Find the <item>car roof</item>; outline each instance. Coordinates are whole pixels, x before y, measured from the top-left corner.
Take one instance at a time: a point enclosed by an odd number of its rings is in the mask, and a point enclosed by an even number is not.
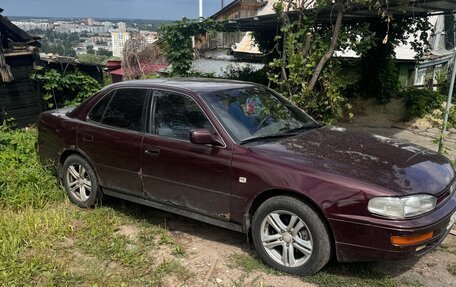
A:
[[[259,86],[259,84],[249,82],[230,80],[202,78],[162,78],[158,79],[136,80],[125,81],[111,85],[112,88],[132,87],[164,88],[190,91],[201,95],[217,91],[252,87]]]

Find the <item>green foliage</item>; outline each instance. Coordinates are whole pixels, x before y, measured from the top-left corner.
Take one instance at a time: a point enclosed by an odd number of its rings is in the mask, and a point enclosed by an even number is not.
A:
[[[448,264],[447,267],[447,271],[454,276],[456,276],[456,263],[451,263],[453,264]]]
[[[43,73],[43,68],[38,68],[31,77],[34,80],[40,83],[44,91],[43,98],[48,105],[49,108],[58,108],[59,106],[56,95],[63,93],[70,93],[71,97],[64,95],[64,105],[67,106],[76,105],[81,103],[86,99],[99,91],[100,85],[97,81],[88,75],[80,71],[61,73],[53,69],[48,70]]]
[[[399,96],[404,98],[406,110],[406,119],[409,120],[415,118],[420,118],[428,114],[430,114],[435,110],[441,108],[442,104],[445,99],[440,93],[432,91],[426,89],[408,88],[401,92]]]
[[[229,266],[240,269],[245,272],[250,273],[257,271],[261,271],[268,274],[281,275],[282,273],[266,265],[260,260],[250,255],[237,253],[234,253],[229,256],[230,263]]]
[[[354,286],[377,287],[395,287],[399,285],[388,275],[383,274],[373,269],[366,263],[357,263],[332,265],[331,263],[326,268],[314,275],[301,278],[305,282],[309,282],[319,286],[336,287]]]
[[[269,63],[269,79],[275,88],[305,110],[315,118],[325,123],[333,123],[341,116],[345,110],[350,110],[351,106],[342,92],[347,85],[345,77],[340,71],[340,62],[335,59],[330,59],[326,64],[320,75],[316,85],[311,91],[309,84],[318,64],[330,47],[332,28],[331,24],[318,24],[314,14],[301,9],[299,19],[291,22],[285,21],[280,30],[280,34],[275,37],[278,56]],[[362,24],[342,28],[339,38],[339,47],[345,48],[352,44],[356,44],[356,36],[367,30]],[[281,1],[276,3],[276,14],[281,15],[285,5]],[[328,3],[323,1],[318,8],[327,7]]]
[[[245,81],[253,82],[265,85],[269,84],[268,83],[268,77],[266,67],[262,69],[257,70],[251,65],[248,64],[244,66],[239,66],[231,65],[227,66],[222,72],[222,78]]]
[[[203,35],[209,32],[215,31],[221,27],[221,23],[215,21],[211,19],[207,19],[203,21],[184,18],[183,19],[172,24],[162,26],[159,31],[159,37],[161,40],[160,44],[170,64],[172,63],[173,75],[182,76],[186,76],[191,67],[194,51],[192,47],[192,37],[196,35]]]
[[[73,47],[77,46],[78,43],[80,43],[80,33],[58,33],[52,30],[45,30],[44,33],[44,39],[40,41],[41,45],[41,51],[45,53],[53,53],[58,54],[62,56],[68,56],[75,57],[76,53]]]
[[[0,286],[26,286],[35,284],[45,278],[51,281],[44,285],[54,286],[62,284],[53,284],[51,277],[55,278],[57,274],[62,274],[62,264],[54,258],[56,252],[55,247],[63,238],[71,233],[71,217],[65,205],[61,205],[52,207],[37,209],[28,207],[18,211],[10,208],[2,209],[0,216]],[[16,192],[28,192],[25,190],[19,190]],[[49,192],[49,190],[44,190],[44,192]]]
[[[108,51],[108,50],[103,48],[99,48],[96,52],[97,55],[101,56],[105,56],[109,57],[113,56],[113,55],[112,51]]]
[[[39,208],[43,207],[49,202],[58,200],[62,198],[63,192],[57,187],[55,176],[41,165],[37,154],[34,147],[36,140],[36,129],[14,130],[5,125],[0,125],[0,207],[8,207],[16,209],[23,208],[30,206]]]
[[[368,49],[355,49],[361,56],[361,63],[362,69],[359,84],[359,89],[364,96],[376,98],[379,103],[385,103],[395,96],[399,93],[399,73],[395,63],[395,56],[394,47],[400,44],[407,44],[409,38],[415,39],[409,43],[417,53],[418,59],[422,57],[426,49],[428,34],[431,28],[427,18],[413,17],[397,17],[393,19],[390,15],[384,14],[381,18],[369,20],[368,27],[370,34],[366,34],[370,43]],[[363,36],[361,42],[366,41],[366,36]]]
[[[81,54],[77,56],[77,59],[82,63],[92,64],[99,65],[104,65],[110,58],[109,56],[101,54],[89,53],[85,54]]]

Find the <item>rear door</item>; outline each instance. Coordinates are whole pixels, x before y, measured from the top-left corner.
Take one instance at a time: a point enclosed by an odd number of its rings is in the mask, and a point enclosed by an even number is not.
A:
[[[80,150],[88,156],[94,165],[100,180],[101,185],[106,188],[133,196],[142,197],[142,185],[140,176],[141,166],[141,145],[146,125],[145,117],[149,98],[149,93],[147,89],[129,88],[123,88],[112,91],[101,99],[94,107],[89,114],[87,122],[81,123],[78,129],[78,146]]]
[[[231,147],[193,144],[189,139],[189,134],[192,129],[201,128],[206,128],[216,132],[208,117],[194,99],[187,95],[173,92],[161,91],[154,91],[153,110],[150,133],[146,134],[143,141],[143,177],[145,198],[163,202],[222,219],[229,220],[230,216],[230,193],[231,189],[230,182]]]

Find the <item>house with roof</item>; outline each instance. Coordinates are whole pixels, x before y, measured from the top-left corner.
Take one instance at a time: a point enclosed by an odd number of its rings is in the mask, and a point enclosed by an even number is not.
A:
[[[428,19],[433,27],[429,39],[429,50],[419,62],[416,59],[417,54],[409,44],[397,46],[395,50],[397,66],[399,70],[399,81],[402,87],[413,85],[420,86],[436,84],[436,74],[443,69],[447,69],[454,52],[454,16],[450,13],[456,9],[456,3],[451,0],[410,0],[407,6],[401,6],[400,1],[393,0],[390,7],[392,14],[420,16],[433,15]],[[240,60],[259,59],[262,55],[253,37],[252,31],[267,30],[276,31],[280,21],[274,11],[274,5],[280,0],[234,0],[209,18],[220,21],[227,20],[224,25],[224,32],[215,33],[206,35],[206,40],[195,47],[204,51],[199,54],[227,58],[222,52],[212,52],[216,49],[227,49],[231,55],[235,55],[231,59]],[[356,21],[361,18],[378,17],[376,10],[368,10],[359,8],[345,13],[344,17],[345,21]],[[334,53],[335,57],[350,59],[355,59],[361,57],[352,50],[344,51],[339,50]],[[327,21],[331,11],[319,11],[318,21]],[[290,18],[296,16],[291,11]]]
[[[39,49],[40,45],[37,38],[31,36],[16,26],[6,17],[0,14],[0,39],[1,43],[0,48],[0,120],[12,117],[14,118],[18,126],[25,126],[32,123],[35,123],[38,115],[44,109],[39,88],[36,83],[31,80],[30,76],[34,69],[40,62]],[[4,9],[0,9],[1,14]]]

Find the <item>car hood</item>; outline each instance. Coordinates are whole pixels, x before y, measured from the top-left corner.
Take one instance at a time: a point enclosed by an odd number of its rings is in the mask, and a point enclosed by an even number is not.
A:
[[[437,194],[446,188],[454,177],[454,170],[451,163],[446,157],[427,149],[381,136],[369,134],[338,127],[327,126],[305,132],[296,136],[250,147],[250,150],[257,154],[290,163],[302,165],[341,175],[380,186],[401,195],[419,193]]]

